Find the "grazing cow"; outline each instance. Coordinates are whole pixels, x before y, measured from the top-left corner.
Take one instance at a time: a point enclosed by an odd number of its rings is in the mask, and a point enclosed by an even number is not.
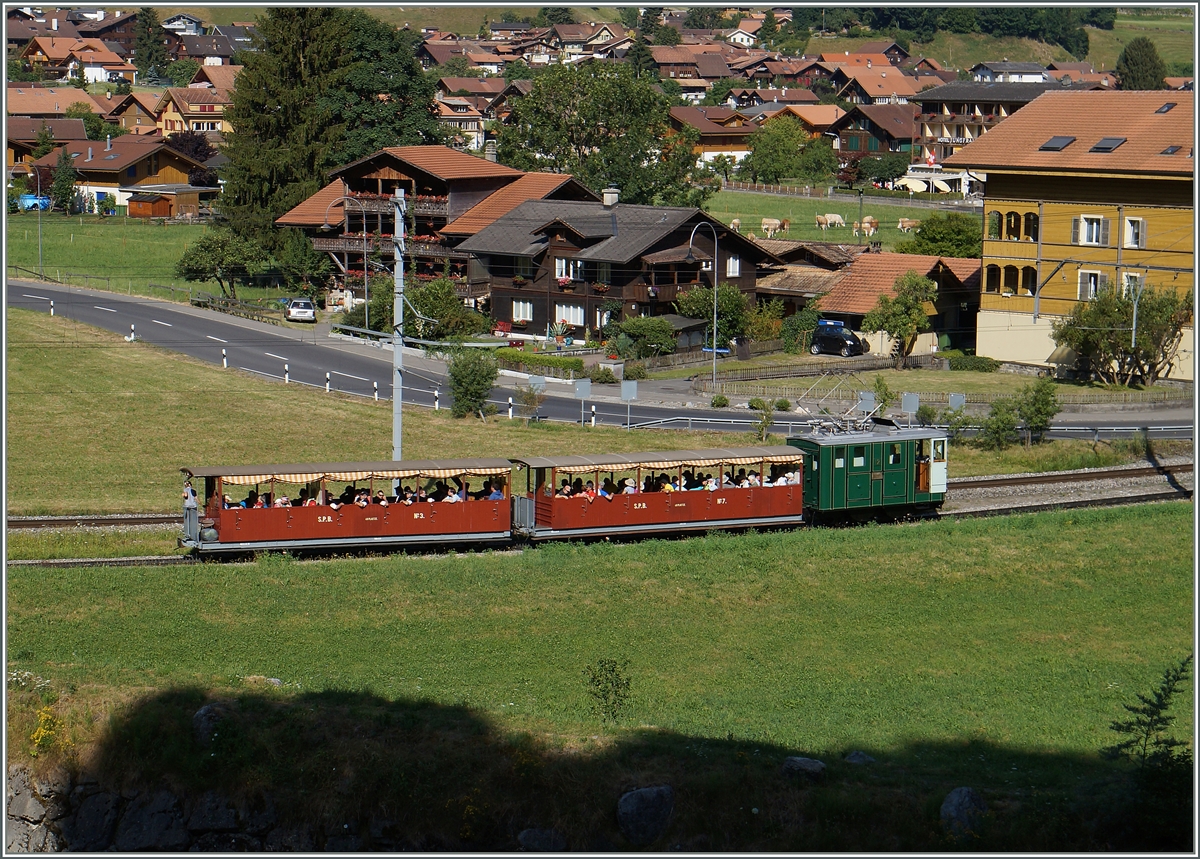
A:
[[[783,233],[788,233],[790,229],[790,219],[781,219],[779,231]]]
[[[878,230],[878,221],[874,217],[869,215],[863,217],[862,224],[862,229],[865,236],[873,236]]]
[[[763,218],[762,220],[761,227],[767,238],[771,238],[780,228],[781,222],[779,219],[771,218]]]
[[[748,238],[753,241],[757,241],[757,236],[752,232],[748,234]]]
[[[827,230],[829,225],[827,217],[818,214],[814,217],[816,217],[816,225],[823,231]]]
[[[900,218],[898,224],[898,229],[902,232],[907,233],[913,230],[918,230],[922,221],[904,218]]]
[[[845,227],[846,224],[843,218],[840,214],[827,213],[825,216],[830,227]]]
[[[737,233],[740,233],[740,227],[741,223],[740,219],[734,218],[730,223],[731,228]]]
[[[853,235],[856,237],[860,235],[861,225],[860,221],[853,221]]]

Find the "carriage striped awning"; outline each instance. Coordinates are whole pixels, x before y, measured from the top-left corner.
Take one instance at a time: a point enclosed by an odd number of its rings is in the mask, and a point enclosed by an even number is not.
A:
[[[642,469],[666,470],[681,467],[711,467],[721,465],[746,465],[802,462],[803,455],[799,449],[784,445],[722,449],[687,450],[625,454],[567,455],[555,457],[536,457],[513,460],[531,469],[548,468],[567,474],[582,474],[600,471],[618,471]]]
[[[223,485],[256,485],[273,481],[291,484],[306,484],[321,480],[352,483],[362,480],[382,480],[420,478],[447,478],[459,476],[482,476],[509,475],[513,466],[509,460],[500,458],[472,458],[474,459],[362,462],[181,468],[184,474],[193,478],[221,478]]]

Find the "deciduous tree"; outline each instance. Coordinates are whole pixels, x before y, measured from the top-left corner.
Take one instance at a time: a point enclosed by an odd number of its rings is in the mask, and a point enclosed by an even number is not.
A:
[[[1154,42],[1147,37],[1136,37],[1127,43],[1119,56],[1116,67],[1119,88],[1123,90],[1159,90],[1165,87],[1165,66],[1159,55]]]
[[[744,334],[749,315],[749,309],[746,297],[737,287],[727,283],[723,283],[718,286],[717,297],[717,319],[718,325],[717,340],[718,346],[723,346]],[[713,314],[713,292],[710,287],[698,286],[676,296],[675,304],[676,310],[680,315],[694,319],[703,319],[711,322]]]
[[[1026,446],[1031,445],[1034,440],[1040,441],[1049,428],[1054,417],[1060,410],[1056,395],[1056,384],[1050,377],[1043,377],[1032,383],[1024,386],[1019,393],[1016,404],[1017,412],[1024,425]]]
[[[500,162],[524,170],[569,173],[597,193],[611,183],[619,188],[622,201],[641,204],[700,205],[715,188],[701,183],[692,149],[696,137],[694,131],[672,132],[669,120],[669,101],[654,87],[652,78],[638,78],[627,64],[592,64],[584,66],[555,65],[538,75],[528,96],[513,99],[509,123],[501,130],[498,152]]]
[[[1052,324],[1052,336],[1058,345],[1067,346],[1085,361],[1096,378],[1105,383],[1125,385],[1152,385],[1172,368],[1178,356],[1184,327],[1192,323],[1192,292],[1180,293],[1169,286],[1147,287],[1138,301],[1136,341],[1133,336],[1134,296],[1109,289],[1103,291],[1093,300],[1076,304],[1068,317]]]
[[[448,385],[453,398],[452,414],[457,418],[480,412],[484,407],[498,376],[498,370],[495,358],[489,350],[475,348],[464,348],[450,359],[448,370]]]
[[[900,253],[978,259],[982,252],[982,236],[980,220],[976,217],[952,212],[945,214],[936,213],[923,220],[920,231],[911,239],[897,244],[896,251]]]
[[[190,58],[182,58],[170,63],[164,71],[175,87],[187,87],[201,67],[199,62]]]
[[[225,229],[219,229],[206,233],[186,248],[176,267],[177,275],[189,281],[216,281],[225,296],[236,298],[236,286],[239,279],[245,279],[258,271],[266,261],[267,255],[263,248],[256,242],[242,238]]]
[[[894,296],[880,295],[876,305],[863,319],[863,330],[870,332],[886,332],[898,346],[895,356],[895,369],[902,369],[906,357],[911,354],[919,334],[931,328],[925,305],[936,297],[937,287],[934,281],[911,270],[895,281],[893,288]]]
[[[799,120],[788,115],[767,123],[750,134],[747,139],[748,155],[741,161],[741,171],[750,175],[752,181],[773,184],[784,178],[799,176],[802,171],[801,154],[809,138]]]

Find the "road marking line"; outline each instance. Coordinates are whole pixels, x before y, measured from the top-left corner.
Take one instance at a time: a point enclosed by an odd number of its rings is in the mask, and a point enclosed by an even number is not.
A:
[[[98,309],[103,311],[116,313],[117,311],[113,309],[105,307],[99,306],[94,306],[95,309]]]
[[[156,319],[151,320],[156,324],[162,325],[168,327],[174,327],[171,323],[160,321]]]
[[[29,294],[21,294],[25,297],[41,300],[47,300],[47,301],[51,300],[49,297]]]
[[[369,379],[350,374],[342,373],[338,371],[330,371],[332,375],[336,375],[358,380],[363,381],[369,381]]]
[[[210,335],[206,335],[207,339],[209,339],[214,341],[223,343],[227,343],[229,341]]]
[[[289,361],[289,359],[283,356],[280,356],[273,353],[265,352],[263,353],[269,357],[275,358],[282,361]]]

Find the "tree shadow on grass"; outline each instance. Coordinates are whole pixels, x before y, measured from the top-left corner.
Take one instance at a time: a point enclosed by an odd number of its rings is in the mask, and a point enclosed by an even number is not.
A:
[[[552,738],[512,732],[467,707],[341,691],[294,694],[283,690],[243,691],[217,698],[201,688],[180,688],[143,698],[115,716],[85,766],[108,789],[167,786],[185,797],[215,790],[248,807],[272,802],[283,825],[305,828],[318,848],[334,833],[356,831],[364,849],[517,850],[517,834],[526,828],[557,829],[573,850],[633,850],[617,827],[616,802],[626,790],[667,782],[675,789],[675,810],[666,832],[649,848],[697,851],[1047,851],[1113,849],[1191,849],[1190,805],[1186,827],[1152,839],[1149,822],[1131,812],[1129,774],[1095,756],[1030,752],[985,742],[914,744],[897,749],[865,749],[877,762],[853,765],[842,759],[851,749],[820,755],[751,740],[704,738],[651,729],[618,729],[599,736]],[[977,839],[966,845],[952,843],[940,832],[939,810],[946,793],[963,784],[979,790],[990,809]],[[820,782],[795,782],[780,771],[786,756],[817,756],[829,766]],[[216,712],[207,744],[198,739],[193,716],[207,704]]]

